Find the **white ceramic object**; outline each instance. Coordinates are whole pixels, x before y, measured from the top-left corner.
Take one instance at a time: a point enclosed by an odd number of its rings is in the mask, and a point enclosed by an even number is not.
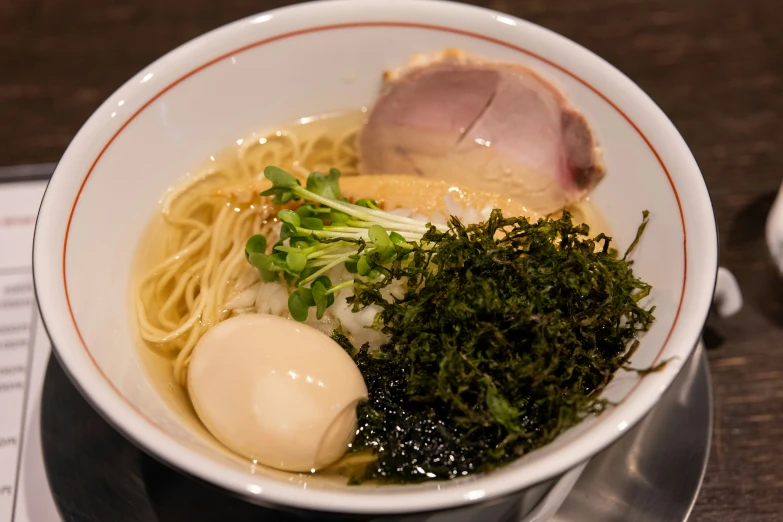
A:
[[[714,297],[713,304],[720,317],[725,318],[735,315],[742,309],[743,303],[743,298],[741,290],[735,276],[727,269],[719,266]]]
[[[769,213],[767,218],[765,231],[767,247],[780,273],[783,274],[783,185],[781,185]]]
[[[716,277],[717,253],[715,224],[709,197],[697,165],[682,138],[660,109],[631,81],[600,58],[572,42],[536,25],[495,12],[459,4],[416,0],[310,2],[244,19],[197,38],[143,69],[102,104],[75,137],[58,166],[45,195],[37,224],[34,252],[34,275],[41,311],[58,356],[75,383],[98,410],[135,443],[174,466],[256,502],[352,513],[409,513],[475,504],[529,488],[572,469],[611,443],[649,411],[674,378],[696,344],[710,305]],[[622,250],[631,242],[645,208],[651,211],[651,221],[635,255],[634,271],[654,287],[649,304],[656,304],[656,321],[630,363],[638,368],[668,359],[665,368],[640,380],[636,374],[619,372],[604,396],[621,403],[598,417],[587,420],[552,443],[493,473],[445,483],[381,488],[314,484],[303,479],[281,476],[237,460],[185,425],[151,388],[134,349],[126,299],[131,262],[138,239],[166,189],[217,152],[255,131],[316,114],[370,105],[380,89],[382,70],[402,64],[414,53],[456,46],[492,58],[524,63],[557,83],[590,120],[603,145],[608,174],[593,194]]]

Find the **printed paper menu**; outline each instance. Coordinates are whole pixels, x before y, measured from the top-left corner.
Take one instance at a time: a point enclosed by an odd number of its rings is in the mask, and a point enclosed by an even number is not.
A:
[[[31,267],[33,234],[36,215],[46,183],[41,181],[0,184],[0,522],[47,522],[59,520],[44,472],[40,439],[40,400],[45,372],[50,352],[50,345],[40,321],[34,293]]]

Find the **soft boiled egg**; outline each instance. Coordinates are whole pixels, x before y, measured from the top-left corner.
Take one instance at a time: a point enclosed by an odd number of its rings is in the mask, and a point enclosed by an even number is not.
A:
[[[287,471],[304,472],[322,468],[336,461],[346,452],[355,434],[357,421],[356,408],[358,402],[367,399],[367,389],[360,372],[349,355],[330,337],[304,324],[272,315],[248,314],[230,318],[207,331],[198,342],[189,365],[188,390],[197,415],[210,432],[229,449],[260,464]]]

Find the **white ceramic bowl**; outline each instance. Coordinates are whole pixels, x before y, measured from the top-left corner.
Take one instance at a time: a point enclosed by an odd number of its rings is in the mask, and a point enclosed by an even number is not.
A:
[[[716,275],[716,233],[710,200],[697,165],[682,138],[660,109],[631,81],[600,58],[563,37],[519,19],[465,5],[417,0],[315,2],[273,11],[230,24],[187,43],[142,70],[101,105],[75,137],[58,166],[45,195],[37,224],[34,248],[34,277],[42,314],[58,356],[73,380],[94,406],[132,441],[169,464],[256,502],[353,513],[395,513],[442,509],[495,498],[538,484],[580,464],[616,439],[650,410],[678,372],[695,345],[708,312]],[[127,307],[129,272],[136,244],[165,190],[207,158],[252,132],[307,116],[369,105],[380,88],[382,70],[404,63],[414,53],[456,46],[491,58],[515,61],[528,65],[560,85],[593,124],[604,147],[608,175],[593,195],[622,249],[629,245],[645,208],[653,216],[635,257],[634,270],[652,286],[657,319],[630,363],[644,368],[658,361],[670,360],[663,370],[643,378],[620,371],[604,394],[620,404],[598,417],[588,419],[547,446],[493,473],[445,483],[386,488],[310,485],[253,467],[224,453],[182,421],[182,417],[160,400],[140,366]]]

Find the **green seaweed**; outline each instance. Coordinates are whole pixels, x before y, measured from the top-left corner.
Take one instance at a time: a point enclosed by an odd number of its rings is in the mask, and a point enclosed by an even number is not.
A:
[[[651,287],[634,276],[627,258],[639,237],[621,260],[610,246],[610,238],[602,234],[591,240],[587,225],[574,225],[570,214],[533,223],[524,218],[504,218],[497,209],[486,223],[465,226],[453,218],[447,233],[431,229],[409,253],[409,260],[382,264],[369,255],[370,264],[388,277],[354,281],[354,308],[376,305],[382,309],[375,323],[391,340],[378,351],[348,348],[368,384],[369,401],[358,406],[359,428],[351,451],[376,453],[378,458],[352,477],[353,484],[369,480],[396,483],[454,478],[495,468],[548,443],[589,414],[601,412],[608,403],[598,397],[635,343],[638,333],[647,330],[654,319],[652,310],[639,306],[639,296],[647,295]],[[395,278],[407,278],[407,290],[400,299],[383,300],[380,290]],[[646,212],[638,236],[648,221]]]

